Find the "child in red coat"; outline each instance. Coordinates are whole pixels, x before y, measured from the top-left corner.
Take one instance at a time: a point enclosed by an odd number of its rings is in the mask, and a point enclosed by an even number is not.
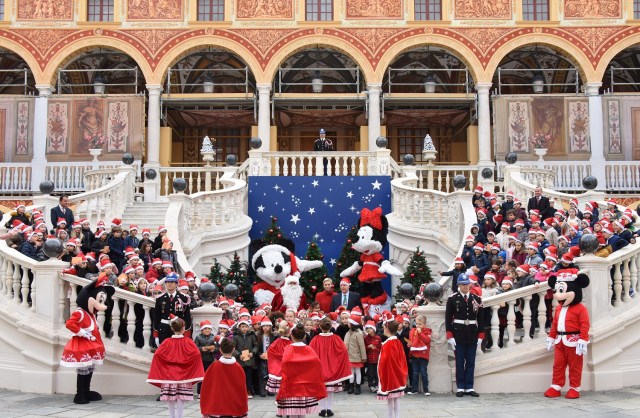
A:
[[[233,355],[235,349],[235,345],[233,341],[228,339],[222,339],[220,346],[222,357],[211,366],[208,369],[202,382],[200,407],[203,417],[222,417],[239,418],[246,417],[248,413],[248,398],[246,389],[245,374],[243,369],[239,364]]]
[[[413,376],[411,389],[407,392],[409,395],[418,393],[420,377],[422,380],[422,385],[425,396],[429,396],[427,367],[429,361],[431,337],[432,330],[426,327],[426,315],[418,315],[416,318],[416,324],[415,328],[411,329],[409,338],[410,358]]]
[[[154,354],[148,377],[147,382],[161,388],[162,393],[160,400],[167,401],[170,418],[181,418],[183,414],[184,402],[193,400],[193,384],[203,380],[204,370],[199,350],[191,338],[184,338],[185,324],[182,319],[171,315],[171,328],[174,334],[171,338],[165,339]]]
[[[404,354],[404,349],[397,336],[398,328],[398,323],[394,320],[390,312],[386,311],[382,313],[384,320],[384,334],[387,338],[382,344],[380,357],[378,365],[379,387],[377,394],[377,400],[387,400],[388,412],[388,418],[400,418],[400,409],[399,398],[403,396],[408,374],[408,368]]]
[[[364,327],[367,334],[364,338],[367,357],[366,370],[367,368],[367,378],[370,392],[374,393],[377,391],[378,381],[378,360],[382,344],[381,338],[376,333],[376,324],[372,321],[368,321]]]

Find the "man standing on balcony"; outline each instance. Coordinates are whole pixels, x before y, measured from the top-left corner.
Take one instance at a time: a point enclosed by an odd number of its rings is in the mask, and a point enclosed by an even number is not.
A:
[[[59,206],[53,207],[51,210],[51,215],[50,219],[54,229],[54,231],[57,227],[57,220],[60,218],[64,218],[66,221],[66,229],[70,234],[72,225],[75,221],[73,211],[68,207],[69,203],[68,197],[62,194],[59,199]]]
[[[482,302],[480,297],[470,292],[470,281],[466,274],[460,274],[458,278],[458,291],[449,297],[446,305],[445,322],[447,338],[455,354],[456,368],[456,382],[457,388],[456,397],[462,397],[467,394],[475,398],[480,395],[473,389],[476,353],[484,338],[484,316]]]
[[[543,220],[549,217],[553,216],[550,203],[549,198],[542,196],[542,188],[539,186],[534,189],[534,197],[530,198],[528,202],[527,211],[528,213],[532,210],[539,210],[540,216]]]
[[[316,139],[314,143],[314,151],[334,151],[334,147],[333,143],[330,139],[326,138],[326,133],[325,129],[320,129],[319,134],[319,138]],[[324,157],[323,160],[324,176],[328,175],[327,169],[328,167],[328,158]]]

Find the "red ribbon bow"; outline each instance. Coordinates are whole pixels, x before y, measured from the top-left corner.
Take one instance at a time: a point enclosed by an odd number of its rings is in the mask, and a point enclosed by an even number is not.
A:
[[[367,208],[362,209],[361,214],[360,227],[367,225],[369,225],[376,229],[381,230],[382,228],[382,222],[381,218],[382,214],[382,209],[379,207],[377,207],[372,211]]]

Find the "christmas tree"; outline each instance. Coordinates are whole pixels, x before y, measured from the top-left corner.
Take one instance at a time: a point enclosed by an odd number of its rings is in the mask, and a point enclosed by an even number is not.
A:
[[[284,233],[281,229],[277,223],[277,217],[273,216],[271,219],[271,224],[269,228],[265,231],[265,235],[263,239],[266,245],[276,244],[278,240],[284,237]]]
[[[339,283],[340,279],[340,273],[347,268],[351,266],[355,262],[360,260],[360,253],[352,248],[352,243],[356,240],[358,228],[355,224],[351,228],[347,235],[346,240],[335,266],[333,278],[335,283]],[[360,285],[359,278],[359,271],[350,277],[351,285],[350,289],[355,292],[359,291]]]
[[[409,283],[413,285],[415,291],[417,292],[422,284],[429,283],[433,281],[430,268],[428,267],[424,252],[420,251],[420,247],[417,247],[416,251],[414,251],[404,274],[401,280],[401,283]],[[396,301],[400,301],[404,298],[400,294],[399,290],[400,286],[398,286],[395,293],[395,297]]]
[[[255,308],[255,303],[252,288],[248,282],[248,278],[246,270],[237,253],[234,252],[233,260],[227,270],[226,274],[222,274],[220,265],[215,261],[214,265],[211,270],[210,280],[218,286],[220,292],[222,293],[228,284],[235,284],[239,290],[238,296],[234,299],[243,304],[247,309],[252,310]]]
[[[210,273],[208,277],[212,283],[217,285],[220,291],[222,290],[221,285],[222,287],[221,280],[222,280],[224,276],[224,272],[222,270],[222,265],[216,260],[218,259],[214,259],[214,263],[212,267],[211,268]]]
[[[304,291],[308,301],[314,300],[317,292],[322,290],[323,286],[323,280],[327,277],[328,273],[327,267],[323,265],[321,268],[312,269],[302,273],[301,272],[300,283]],[[324,256],[321,252],[320,248],[314,240],[308,247],[305,257],[306,260],[323,260]]]

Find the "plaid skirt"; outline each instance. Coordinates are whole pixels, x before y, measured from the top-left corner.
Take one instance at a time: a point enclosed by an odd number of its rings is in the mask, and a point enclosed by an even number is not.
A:
[[[270,376],[269,377],[266,386],[266,391],[270,393],[277,394],[280,388],[281,383],[281,379],[276,379]]]
[[[319,408],[319,404],[317,398],[309,397],[293,397],[289,398],[285,398],[277,401],[277,415],[305,415],[318,412]]]
[[[402,388],[383,394],[377,391],[377,400],[385,400],[397,398],[402,397],[405,395],[404,388]]]
[[[328,392],[334,392],[332,393],[342,392],[343,390],[343,382],[338,382],[340,383],[330,384],[325,384],[327,393]]]
[[[179,384],[161,384],[161,394],[160,401],[175,401],[179,400],[188,401],[193,401],[193,383],[181,383]]]

